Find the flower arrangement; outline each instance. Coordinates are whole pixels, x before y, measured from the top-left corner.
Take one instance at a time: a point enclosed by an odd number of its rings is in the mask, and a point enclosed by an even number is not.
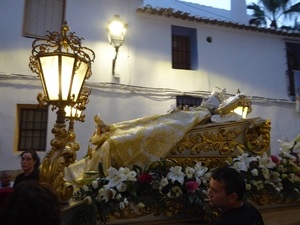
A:
[[[140,215],[146,215],[151,213],[164,214],[175,214],[184,209],[192,209],[209,213],[209,205],[205,200],[207,197],[207,187],[210,176],[209,169],[200,162],[193,167],[189,167],[184,168],[178,165],[174,162],[170,160],[161,160],[153,163],[143,170],[139,166],[134,166],[132,170],[128,168],[124,167],[117,169],[112,167],[108,169],[106,177],[102,171],[99,177],[94,180],[89,184],[82,187],[75,193],[74,198],[78,200],[83,200],[88,203],[82,211],[84,216],[79,216],[71,222],[71,224],[96,224],[96,220],[105,223],[111,215],[117,217],[133,203]],[[79,221],[81,217],[84,221]]]
[[[245,177],[246,185],[246,197],[257,204],[262,205],[273,203],[283,203],[300,202],[300,168],[295,161],[291,160],[285,156],[281,154],[278,156],[273,155],[269,156],[265,153],[263,155],[254,157],[247,154],[243,154],[232,160],[232,167],[239,171]]]
[[[143,169],[134,165],[132,169],[124,167],[116,168],[109,168],[106,177],[101,169],[101,163],[99,169],[99,176],[88,184],[80,188],[74,195],[75,200],[82,200],[87,203],[80,206],[80,210],[69,224],[95,224],[98,222],[105,224],[110,218],[121,218],[129,213],[139,216],[147,215],[151,213],[156,214],[174,215],[185,210],[193,210],[203,217],[205,221],[210,221],[216,214],[206,201],[207,197],[208,184],[210,179],[211,171],[215,168],[210,168],[199,162],[192,166],[188,166],[184,167],[171,160],[164,159],[154,162]],[[259,205],[274,203],[288,203],[295,202],[300,203],[300,169],[299,165],[300,145],[300,135],[291,142],[281,142],[281,153],[277,156],[264,154],[259,156],[253,156],[241,151],[241,155],[234,158],[229,158],[225,164],[236,169],[244,176],[246,183],[246,195],[247,199]]]

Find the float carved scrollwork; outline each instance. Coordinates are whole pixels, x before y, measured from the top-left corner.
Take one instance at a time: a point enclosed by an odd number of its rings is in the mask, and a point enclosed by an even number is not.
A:
[[[156,204],[154,207],[151,207],[137,208],[136,205],[132,204],[128,204],[126,207],[121,210],[119,210],[112,212],[109,216],[108,221],[112,221],[118,219],[134,219],[149,215],[154,213],[155,214],[159,215],[158,208]]]
[[[192,132],[186,135],[177,145],[171,153],[172,154],[183,153],[186,149],[192,155],[200,154],[201,151],[205,152],[218,151],[221,155],[225,155],[233,152],[237,146],[244,148],[244,145],[240,143],[236,140],[243,130],[238,128],[228,128],[222,127],[215,131],[196,132]]]
[[[257,125],[252,127],[247,130],[245,135],[245,139],[247,147],[248,150],[252,153],[257,154],[261,154],[269,150],[270,143],[270,139],[271,121],[267,120]]]
[[[249,198],[253,203],[259,206],[264,206],[274,204],[300,204],[300,199],[297,199],[285,198],[279,195],[275,195],[271,193],[269,193],[263,192],[262,194],[258,194]]]

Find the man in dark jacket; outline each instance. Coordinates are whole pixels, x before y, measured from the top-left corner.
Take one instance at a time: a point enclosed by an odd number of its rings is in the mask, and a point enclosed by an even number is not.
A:
[[[218,168],[213,171],[212,176],[210,182],[210,187],[208,193],[209,200],[211,205],[221,210],[220,216],[214,221],[213,225],[264,225],[262,217],[260,213],[251,203],[244,201],[245,186],[245,182],[243,178],[239,172],[232,168],[226,167]]]

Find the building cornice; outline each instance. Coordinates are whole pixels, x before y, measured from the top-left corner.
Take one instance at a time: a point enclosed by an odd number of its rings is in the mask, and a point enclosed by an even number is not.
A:
[[[287,37],[300,38],[300,32],[295,30],[290,30],[278,28],[277,29],[273,28],[266,28],[260,27],[253,25],[248,25],[226,21],[225,21],[214,19],[205,18],[197,16],[194,16],[189,13],[181,11],[176,10],[172,8],[160,8],[158,7],[154,8],[150,5],[145,5],[147,6],[142,6],[137,9],[137,13],[147,14],[155,16],[160,16],[178,19],[189,21],[197,23],[200,23],[212,25],[226,27],[235,29],[244,30],[263,33],[282,36]]]

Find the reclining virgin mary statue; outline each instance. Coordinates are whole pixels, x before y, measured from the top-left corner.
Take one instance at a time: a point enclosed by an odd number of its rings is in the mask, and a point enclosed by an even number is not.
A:
[[[171,150],[184,136],[188,132],[196,125],[207,123],[212,117],[213,110],[219,107],[220,103],[224,101],[225,95],[225,88],[218,92],[215,88],[207,100],[197,107],[191,107],[184,110],[176,108],[165,114],[146,117],[128,121],[107,125],[101,120],[100,116],[95,116],[96,131],[89,142],[97,147],[89,152],[87,157],[71,165],[65,169],[65,179],[74,185],[81,185],[88,171],[97,171],[100,162],[105,173],[109,167],[129,167],[136,165],[143,167],[153,162],[166,157]],[[238,120],[243,118],[235,114],[233,120]]]

